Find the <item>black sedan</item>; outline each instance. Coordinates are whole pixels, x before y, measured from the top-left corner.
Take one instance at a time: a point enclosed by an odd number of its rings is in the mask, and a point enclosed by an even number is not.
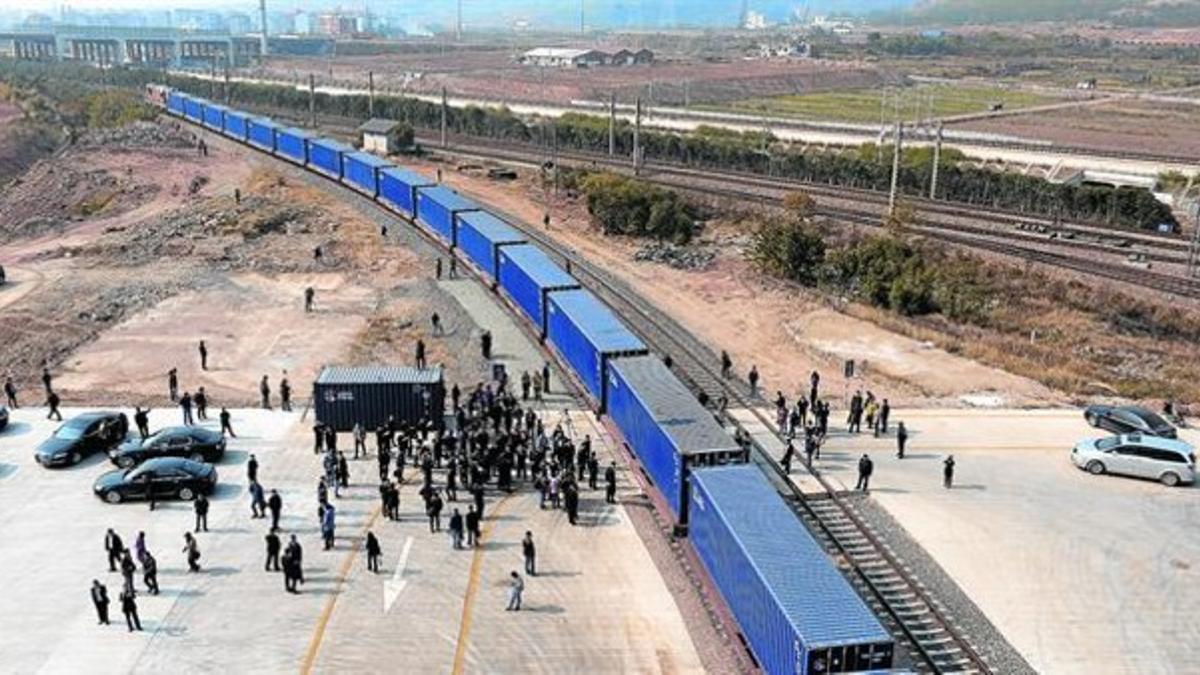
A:
[[[217,483],[217,471],[212,465],[179,458],[168,457],[148,460],[134,469],[120,469],[108,472],[99,477],[94,484],[94,494],[106,502],[115,504],[123,501],[149,499],[152,495],[155,500],[167,500],[171,499],[192,500],[199,494],[211,494]]]
[[[1091,426],[1100,428],[1116,434],[1139,433],[1166,438],[1176,438],[1177,434],[1175,427],[1157,414],[1139,406],[1125,406],[1091,405],[1084,412],[1085,419]]]
[[[44,467],[60,466],[77,464],[89,455],[98,452],[105,452],[122,441],[125,437],[128,430],[128,420],[125,414],[107,411],[82,413],[63,423],[51,437],[41,443],[35,450],[35,460]]]
[[[181,457],[190,459],[195,462],[215,463],[223,457],[226,446],[225,440],[219,433],[199,427],[183,426],[164,428],[146,438],[130,439],[108,452],[112,462],[121,468],[131,468],[147,460],[159,457]]]

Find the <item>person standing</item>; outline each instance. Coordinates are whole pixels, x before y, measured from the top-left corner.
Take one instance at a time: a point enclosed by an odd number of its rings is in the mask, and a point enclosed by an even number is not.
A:
[[[49,411],[47,416],[47,420],[54,419],[58,421],[62,421],[62,416],[59,410],[60,400],[59,396],[56,392],[52,391],[48,393],[47,404]]]
[[[280,571],[280,558],[281,542],[274,530],[269,530],[264,538],[266,545],[266,558],[264,566],[264,571]]]
[[[748,374],[749,390],[750,397],[754,397],[758,395],[758,390],[759,374],[755,365],[752,366]]]
[[[185,545],[182,550],[186,555],[187,564],[190,572],[200,572],[199,560],[201,556],[197,543],[192,533],[184,532]]]
[[[193,399],[196,409],[197,418],[202,421],[208,421],[207,412],[208,401],[205,388],[201,385]]]
[[[304,292],[304,310],[306,313],[310,313],[314,311],[315,289],[311,287],[307,287]]]
[[[186,426],[194,425],[194,421],[192,411],[193,399],[189,392],[185,391],[183,395],[179,400],[179,404],[182,414],[183,424]]]
[[[148,410],[135,405],[134,423],[138,430],[139,436],[143,439],[147,438],[150,434],[148,424]]]
[[[201,531],[207,532],[207,517],[209,509],[209,502],[207,498],[204,494],[198,494],[194,501],[195,525],[194,531],[198,533]]]
[[[440,257],[436,260],[435,269],[435,280],[442,280],[443,266],[443,261]]]
[[[511,572],[508,597],[508,603],[506,607],[506,611],[519,611],[521,606],[522,595],[524,588],[524,583],[520,575],[515,570]]]
[[[324,541],[324,546],[325,550],[330,550],[334,547],[335,533],[335,517],[336,511],[333,505],[328,503],[324,505],[324,511],[322,517],[322,534]]]
[[[290,544],[283,556],[283,573],[286,592],[294,594],[299,593],[296,586],[299,578],[299,564],[293,555]]]
[[[441,321],[440,315],[436,312],[431,315],[432,333],[435,335],[444,335],[444,330]]]
[[[13,409],[18,409],[17,390],[11,376],[7,376],[5,382],[4,388],[7,406]]]
[[[887,434],[889,426],[890,406],[888,399],[884,398],[882,401],[877,420],[878,422],[879,432],[885,435]]]
[[[863,454],[858,463],[858,478],[855,489],[866,493],[869,489],[869,482],[873,469],[873,463],[867,454]]]
[[[48,367],[44,366],[41,377],[45,390],[48,396],[53,391],[52,382],[52,376]]]
[[[415,352],[415,361],[417,369],[424,369],[426,366],[426,347],[424,342],[422,339],[418,339],[416,343]]]
[[[178,374],[176,368],[170,368],[167,374],[169,395],[169,399],[173,402],[178,401]]]
[[[260,384],[261,405],[262,409],[269,410],[271,409],[270,400],[270,394],[271,392],[269,384],[268,376],[264,374],[261,379]]]
[[[120,565],[120,570],[123,580],[123,591],[134,591],[134,582],[133,577],[136,570],[136,565],[130,552],[127,548],[123,553]]]
[[[733,363],[732,362],[731,358],[726,351],[722,350],[721,355],[721,374],[724,379],[729,379]]]
[[[253,483],[257,481],[257,476],[259,467],[259,463],[255,454],[251,453],[249,456],[247,463],[247,477],[249,482]]]
[[[907,430],[903,421],[899,421],[896,432],[897,448],[897,458],[903,459],[905,455],[905,449],[908,436]]]
[[[159,595],[159,585],[157,579],[157,562],[153,555],[147,551],[143,560],[143,580],[150,594],[155,595]]]
[[[364,458],[367,454],[366,443],[366,430],[361,422],[356,421],[352,433],[354,441],[354,459],[359,460],[360,450]]]
[[[337,454],[337,468],[336,470],[338,483],[341,488],[349,489],[349,469],[347,460],[343,452],[339,451]]]
[[[430,532],[433,533],[441,530],[440,519],[440,513],[444,504],[440,496],[435,489],[428,501],[426,508],[429,522]]]
[[[945,489],[952,489],[953,481],[955,466],[955,461],[953,455],[949,455],[943,462],[943,485]]]
[[[282,506],[282,500],[276,489],[272,489],[267,504],[268,508],[271,513],[272,524],[271,529],[272,533],[279,530],[279,523]]]
[[[542,368],[543,392],[547,394],[551,393],[551,379],[550,366],[547,360]]]
[[[479,515],[473,505],[469,505],[465,520],[465,524],[467,536],[467,546],[474,547],[478,545],[481,533],[480,530],[480,522]]]
[[[236,435],[233,430],[231,424],[231,413],[223,406],[219,415],[222,436],[227,435],[232,438],[236,438]]]
[[[251,497],[252,519],[266,518],[266,501],[263,487],[255,480],[251,480],[248,489]]]
[[[280,388],[281,410],[288,412],[292,411],[291,395],[292,390],[285,371],[285,373],[280,382]]]
[[[98,619],[98,625],[110,625],[108,611],[110,602],[106,586],[94,578],[90,591],[90,595],[96,611]]]
[[[207,371],[208,357],[208,352],[205,341],[201,338],[198,348],[202,371]]]
[[[448,530],[451,536],[453,549],[462,549],[464,526],[464,520],[459,510],[456,507],[452,512],[449,522]]]
[[[522,540],[522,550],[525,572],[530,576],[536,576],[536,550],[531,531],[526,531],[524,538]]]
[[[121,556],[124,551],[123,541],[120,537],[112,528],[108,528],[105,539],[105,549],[107,554],[110,572],[117,572],[117,565],[121,560]]]
[[[119,597],[121,603],[122,611],[126,620],[129,632],[139,631],[143,630],[141,625],[135,598],[135,593],[131,590],[127,589],[122,591]]]
[[[367,564],[368,570],[378,574],[379,571],[380,561],[382,553],[380,544],[373,532],[368,531],[366,537]]]
[[[615,497],[617,484],[616,477],[616,466],[614,461],[605,469],[606,493],[606,503],[612,504],[616,503]]]
[[[486,330],[481,333],[480,340],[481,354],[483,359],[490,360],[492,353],[492,336],[490,331]]]

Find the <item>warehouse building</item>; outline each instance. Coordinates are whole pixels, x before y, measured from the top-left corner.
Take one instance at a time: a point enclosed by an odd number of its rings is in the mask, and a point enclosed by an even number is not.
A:
[[[650,64],[654,59],[654,53],[647,49],[635,51],[623,49],[613,53],[590,49],[577,49],[542,47],[525,52],[520,59],[523,64],[543,67],[582,68],[612,65],[616,66]]]

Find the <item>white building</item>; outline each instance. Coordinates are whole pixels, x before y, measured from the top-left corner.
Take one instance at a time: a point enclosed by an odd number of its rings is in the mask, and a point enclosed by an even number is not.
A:
[[[574,67],[581,68],[606,65],[608,61],[608,55],[596,50],[555,48],[537,48],[524,53],[521,58],[522,64],[547,67]]]

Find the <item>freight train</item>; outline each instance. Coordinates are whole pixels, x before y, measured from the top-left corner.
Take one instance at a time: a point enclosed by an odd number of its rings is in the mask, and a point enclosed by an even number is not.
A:
[[[154,84],[145,96],[170,114],[348,186],[426,232],[469,262],[482,280],[503,297],[568,368],[598,412],[607,415],[677,525],[690,527],[688,541],[760,667],[771,675],[877,671],[893,666],[894,640],[758,468],[746,463],[746,453],[661,360],[591,292],[519,231],[471,199],[416,173],[345,144]]]

